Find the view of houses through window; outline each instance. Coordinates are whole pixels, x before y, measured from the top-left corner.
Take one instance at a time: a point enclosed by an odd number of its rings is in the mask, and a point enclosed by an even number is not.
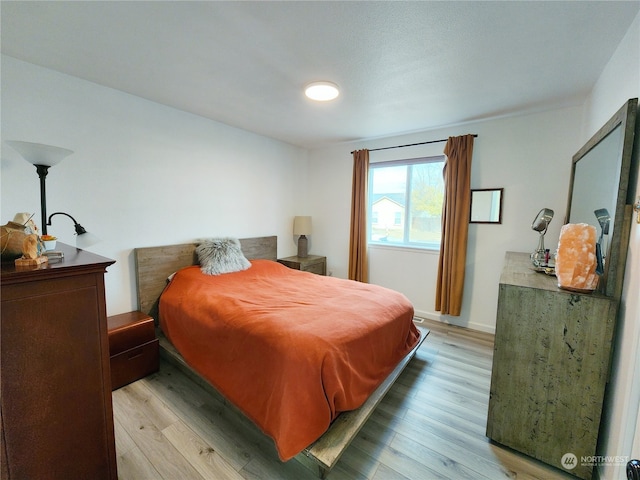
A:
[[[441,217],[444,193],[443,172],[445,156],[423,158],[374,163],[370,163],[369,180],[369,239],[370,243],[439,249],[440,245],[441,231]]]

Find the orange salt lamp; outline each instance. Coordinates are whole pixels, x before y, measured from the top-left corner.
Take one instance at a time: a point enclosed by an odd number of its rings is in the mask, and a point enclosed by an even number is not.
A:
[[[599,279],[596,273],[596,227],[581,222],[580,224],[566,224],[561,229],[556,260],[555,269],[559,287],[564,289],[585,292],[591,292],[596,289]]]

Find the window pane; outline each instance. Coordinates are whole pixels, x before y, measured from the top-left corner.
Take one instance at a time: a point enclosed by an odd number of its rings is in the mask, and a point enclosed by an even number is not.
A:
[[[444,191],[442,173],[444,156],[372,164],[370,170],[369,240],[374,243],[383,242],[403,246],[418,246],[438,248],[440,243],[441,229],[441,216]]]
[[[371,209],[372,226],[370,230],[371,240],[376,241],[400,243],[404,242],[404,227],[403,223],[405,207],[407,169],[406,165],[387,167],[371,169],[372,180]],[[400,223],[396,223],[397,215],[401,217]]]
[[[441,236],[441,219],[444,191],[442,172],[443,165],[440,161],[426,164],[412,165],[411,170],[411,207],[409,213],[409,241],[420,243],[439,243]]]

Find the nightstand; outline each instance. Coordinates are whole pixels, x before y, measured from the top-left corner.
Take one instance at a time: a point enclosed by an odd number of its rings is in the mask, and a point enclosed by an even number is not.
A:
[[[159,367],[159,342],[155,334],[155,328],[153,318],[139,311],[135,311],[113,316],[107,318],[110,357],[112,391],[157,371]]]
[[[278,259],[278,262],[290,268],[322,275],[326,275],[326,257],[324,256],[309,255],[306,257],[302,257],[294,256]]]

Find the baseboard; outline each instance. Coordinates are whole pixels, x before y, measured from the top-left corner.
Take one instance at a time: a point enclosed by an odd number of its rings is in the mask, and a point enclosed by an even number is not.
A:
[[[415,315],[418,319],[422,318],[446,324],[452,325],[490,334],[495,335],[495,326],[490,326],[475,322],[464,323],[463,321],[456,321],[457,317],[452,317],[447,315],[443,315],[437,312],[429,312],[416,310]]]

